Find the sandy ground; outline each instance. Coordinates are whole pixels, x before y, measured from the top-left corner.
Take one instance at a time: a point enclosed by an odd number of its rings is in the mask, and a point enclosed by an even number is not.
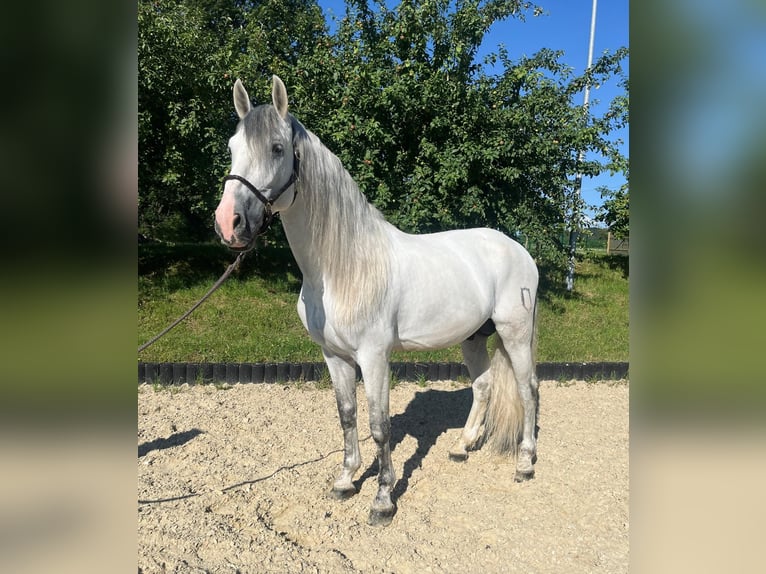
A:
[[[443,572],[604,573],[627,572],[629,555],[628,386],[627,382],[542,382],[536,478],[526,483],[514,483],[514,462],[479,450],[463,463],[450,462],[447,452],[459,435],[470,407],[471,389],[461,383],[446,381],[426,385],[400,383],[391,392],[393,462],[399,479],[394,494],[398,511],[390,527],[370,527],[365,522],[377,487],[374,443],[369,436],[363,388],[359,388],[359,418],[363,463],[355,482],[361,492],[343,503],[325,497],[342,462],[342,437],[332,390],[303,385],[249,384],[220,389],[210,385],[161,389],[141,384],[138,391],[138,572],[261,573]]]

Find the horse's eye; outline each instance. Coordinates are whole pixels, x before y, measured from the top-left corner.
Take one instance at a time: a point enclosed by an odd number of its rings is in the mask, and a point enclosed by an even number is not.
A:
[[[273,154],[278,156],[282,156],[284,151],[283,145],[279,143],[275,143],[272,147],[272,152]]]

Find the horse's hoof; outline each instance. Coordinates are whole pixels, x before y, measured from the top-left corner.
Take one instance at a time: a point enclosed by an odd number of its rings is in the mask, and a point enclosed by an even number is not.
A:
[[[450,452],[449,455],[449,459],[456,462],[465,462],[468,458],[468,453],[466,452]]]
[[[392,522],[395,512],[395,507],[392,506],[390,509],[381,510],[371,509],[369,515],[367,523],[371,526],[388,526]]]
[[[514,478],[515,482],[523,482],[529,480],[533,478],[535,473],[534,469],[530,470],[524,471],[517,470]]]
[[[333,500],[342,501],[347,500],[351,498],[357,494],[357,490],[352,487],[347,489],[337,489],[333,488],[327,493],[327,497]]]

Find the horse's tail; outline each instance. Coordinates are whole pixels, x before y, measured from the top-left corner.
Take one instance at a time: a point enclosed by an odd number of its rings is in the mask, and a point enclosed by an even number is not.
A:
[[[531,350],[532,358],[533,376],[536,383],[537,348],[538,346],[538,333],[537,326],[538,314],[537,297],[535,296],[533,311],[533,317]]]
[[[503,454],[510,453],[516,457],[523,427],[523,408],[510,358],[502,342],[498,338],[496,350],[491,361],[490,370],[492,383],[485,421],[485,440],[494,452]]]

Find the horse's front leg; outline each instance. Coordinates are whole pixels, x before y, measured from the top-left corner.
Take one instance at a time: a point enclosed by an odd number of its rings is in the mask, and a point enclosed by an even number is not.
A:
[[[342,470],[329,493],[330,497],[340,500],[349,498],[357,492],[352,482],[353,476],[360,466],[361,462],[357,428],[357,412],[355,363],[350,359],[339,357],[324,350],[324,357],[330,373],[335,393],[341,426],[344,434],[344,457]]]
[[[396,475],[393,467],[390,444],[391,432],[389,409],[389,367],[387,358],[383,356],[377,356],[360,361],[369,409],[370,427],[372,436],[377,446],[378,452],[379,474],[378,478],[379,488],[371,508],[367,524],[385,526],[391,523],[396,510],[391,498],[391,492],[396,481]]]

